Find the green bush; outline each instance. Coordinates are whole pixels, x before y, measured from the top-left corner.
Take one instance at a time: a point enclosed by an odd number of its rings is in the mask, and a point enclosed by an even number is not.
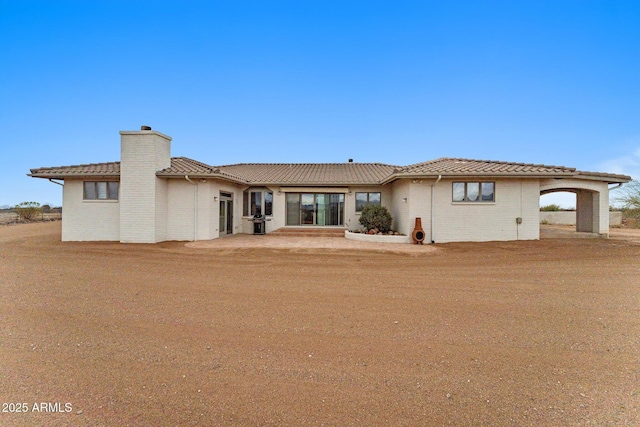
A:
[[[560,206],[556,204],[550,204],[540,208],[540,211],[551,212],[561,211],[562,210]]]
[[[381,232],[387,232],[391,230],[392,218],[386,207],[379,205],[367,204],[363,207],[359,221],[367,230],[376,229]]]
[[[35,202],[23,202],[17,205],[16,205],[14,209],[20,219],[27,221],[37,220],[37,215],[41,214],[41,208],[39,203]]]

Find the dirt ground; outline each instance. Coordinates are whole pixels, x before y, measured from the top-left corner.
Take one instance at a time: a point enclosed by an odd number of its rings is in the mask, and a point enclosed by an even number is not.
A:
[[[167,426],[171,425],[232,426],[421,426],[640,426],[640,236],[605,239],[546,239],[542,241],[444,244],[422,254],[397,254],[358,250],[238,249],[190,248],[179,242],[144,245],[60,242],[60,222],[0,227],[0,393],[2,426]]]

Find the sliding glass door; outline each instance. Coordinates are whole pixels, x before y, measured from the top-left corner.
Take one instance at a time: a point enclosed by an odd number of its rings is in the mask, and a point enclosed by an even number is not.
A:
[[[340,226],[344,224],[344,194],[336,193],[286,193],[286,225],[291,226],[299,225],[318,226]]]
[[[315,225],[314,194],[300,194],[300,221],[301,225]]]
[[[286,225],[300,225],[300,194],[296,193],[286,193]]]

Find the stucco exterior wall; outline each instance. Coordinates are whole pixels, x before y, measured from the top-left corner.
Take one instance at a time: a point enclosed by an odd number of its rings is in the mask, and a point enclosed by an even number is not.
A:
[[[221,181],[213,180],[210,185],[209,200],[211,214],[209,220],[210,226],[209,239],[220,238],[220,192],[231,193],[233,201],[233,209],[232,213],[233,217],[232,234],[242,233],[244,231],[242,223],[242,199],[243,195],[242,191],[242,187],[231,184]]]
[[[194,240],[195,235],[194,228],[195,219],[194,216],[194,200],[195,186],[184,179],[170,179],[167,183],[168,210],[167,225],[167,240],[190,241]]]
[[[62,241],[120,241],[120,201],[106,200],[83,200],[83,180],[66,179],[63,188],[63,199],[64,213],[62,217]]]
[[[210,240],[220,237],[219,225],[220,215],[220,191],[233,194],[233,233],[240,233],[244,231],[242,227],[242,194],[241,187],[215,180],[207,180],[203,182],[199,179],[192,179],[194,185],[184,179],[168,179],[168,207],[167,240],[191,241],[196,240]],[[193,211],[197,199],[197,211]],[[194,225],[197,220],[197,229],[194,230]]]
[[[435,210],[435,242],[477,241],[528,240],[539,239],[539,194],[540,189],[538,180],[513,179],[511,180],[495,180],[495,203],[452,203],[452,186],[453,180],[443,180],[436,186],[435,197],[436,201]],[[517,225],[516,218],[522,218],[522,223]]]
[[[197,192],[197,240],[210,240],[215,232],[216,237],[220,234],[217,232],[218,226],[212,229],[211,226],[213,219],[219,219],[219,207],[217,202],[215,202],[211,196],[211,192],[213,185],[210,181],[202,182],[197,179],[193,179]]]
[[[286,195],[283,191],[279,194],[278,188],[272,187],[267,187],[273,191],[273,214],[270,218],[271,220],[266,222],[265,227],[266,234],[267,233],[274,231],[286,225]],[[245,222],[248,227],[248,233],[253,234],[253,224],[247,218]]]

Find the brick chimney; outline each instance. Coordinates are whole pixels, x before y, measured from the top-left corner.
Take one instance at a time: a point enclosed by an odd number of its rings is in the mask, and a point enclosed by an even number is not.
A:
[[[148,126],[142,126],[140,131],[121,131],[121,152],[119,201],[120,205],[120,241],[124,243],[154,243],[166,239],[167,195],[167,181],[156,177],[157,171],[170,167],[171,163],[170,155],[171,137],[153,130]]]

